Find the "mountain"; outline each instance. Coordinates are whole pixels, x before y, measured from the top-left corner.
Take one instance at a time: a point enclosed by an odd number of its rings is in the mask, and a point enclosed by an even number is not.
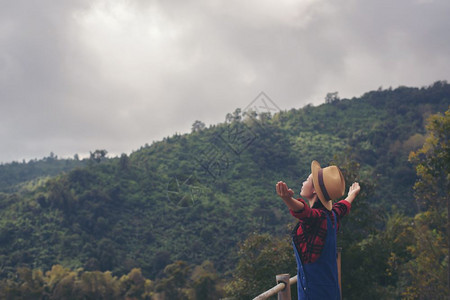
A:
[[[298,193],[302,182],[310,172],[310,163],[314,159],[326,165],[332,162],[339,164],[349,180],[359,180],[367,183],[367,204],[374,209],[386,211],[397,210],[412,216],[418,211],[413,200],[412,187],[416,179],[415,170],[408,162],[408,154],[422,146],[425,139],[424,123],[429,115],[447,110],[450,104],[450,85],[441,81],[422,88],[403,87],[369,92],[357,98],[348,99],[330,98],[326,103],[316,106],[309,105],[273,114],[237,111],[227,115],[226,122],[199,129],[189,134],[178,134],[119,157],[87,160],[61,160],[56,158],[26,163],[5,164],[0,166],[0,251],[1,279],[12,275],[19,266],[49,270],[55,263],[73,269],[111,271],[118,275],[126,274],[138,266],[146,277],[157,279],[168,264],[180,259],[196,266],[209,259],[222,275],[234,269],[237,258],[237,245],[253,232],[288,235],[292,220],[283,203],[277,198],[274,186],[277,181],[284,180]]]
[[[49,156],[39,160],[35,159],[27,162],[24,161],[20,163],[16,161],[11,163],[0,164],[0,192],[9,193],[18,191],[23,184],[28,184],[32,181],[41,179],[47,177],[52,177],[64,172],[68,172],[75,168],[85,166],[88,161],[87,159],[80,160],[76,154],[74,159],[60,159],[52,152]]]

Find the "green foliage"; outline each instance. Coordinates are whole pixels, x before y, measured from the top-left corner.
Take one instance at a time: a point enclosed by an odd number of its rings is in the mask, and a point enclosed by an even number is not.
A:
[[[46,157],[40,160],[35,159],[27,162],[23,161],[22,163],[16,162],[5,164],[0,164],[0,192],[16,192],[25,187],[31,183],[39,184],[39,179],[51,176],[55,176],[63,172],[69,172],[76,168],[87,166],[87,160],[79,160],[78,155],[73,159],[59,159],[52,152],[49,157]]]
[[[412,188],[417,179],[416,170],[408,161],[408,154],[421,146],[427,135],[424,123],[428,116],[448,109],[450,96],[450,84],[438,82],[429,87],[380,90],[367,93],[360,98],[344,99],[331,95],[329,103],[281,112],[243,115],[240,109],[226,116],[226,122],[206,128],[198,122],[193,133],[173,136],[146,146],[130,154],[108,159],[105,150],[96,150],[88,160],[62,160],[53,155],[43,160],[0,165],[0,277],[6,282],[17,276],[25,284],[22,296],[40,292],[41,276],[37,270],[49,270],[56,265],[62,265],[65,282],[59,289],[64,296],[73,282],[83,282],[79,268],[89,272],[84,278],[111,288],[108,295],[122,294],[123,288],[114,286],[121,276],[132,276],[124,281],[137,287],[128,295],[145,294],[149,290],[133,269],[139,268],[142,278],[149,278],[155,282],[153,292],[163,295],[167,292],[191,299],[221,293],[221,279],[231,271],[236,291],[244,291],[240,287],[250,284],[255,295],[272,286],[277,271],[273,268],[256,271],[264,286],[251,285],[235,267],[246,270],[242,251],[238,253],[238,245],[253,232],[283,238],[287,236],[286,225],[292,220],[282,202],[277,199],[274,187],[277,180],[284,180],[298,193],[302,182],[308,174],[311,160],[316,159],[325,165],[332,162],[342,166],[348,185],[355,179],[361,182],[362,192],[344,223],[339,239],[343,250],[343,282],[346,298],[355,299],[363,294],[363,288],[354,288],[357,282],[362,286],[373,283],[370,292],[374,298],[385,293],[400,295],[413,280],[402,275],[408,271],[393,267],[392,262],[405,262],[412,271],[412,256],[420,256],[419,252],[404,251],[403,244],[413,246],[417,241],[398,241],[382,232],[390,226],[386,221],[398,214],[408,218],[413,217],[418,211]],[[251,258],[272,257],[275,248],[264,248]],[[171,288],[178,273],[187,279],[182,287]],[[436,176],[426,169],[418,174],[423,180]],[[432,166],[436,162],[448,160],[447,156],[439,156],[439,160],[431,160],[423,166]],[[286,265],[293,253],[291,250],[280,256]],[[205,261],[209,261],[218,269],[213,271],[206,265],[199,269]],[[27,272],[19,276],[18,267],[29,268]],[[283,269],[295,268],[295,259]],[[373,265],[377,265],[374,272],[363,272]],[[291,244],[283,242],[283,251],[287,251]],[[405,227],[392,225],[392,232]],[[449,133],[445,126],[436,131]],[[87,296],[97,292],[84,290]],[[440,237],[443,232],[438,232],[431,236]],[[373,255],[380,246],[384,250]],[[10,285],[11,295],[17,292]],[[427,202],[438,201],[431,196]]]
[[[402,270],[401,279],[406,282],[406,287],[402,294],[405,298],[420,299],[445,299],[449,294],[450,289],[447,283],[448,253],[448,238],[445,227],[447,217],[445,213],[430,210],[426,212],[418,214],[414,219],[412,235],[414,240],[407,248],[412,258],[403,266]]]
[[[222,290],[222,285],[218,274],[214,267],[213,263],[209,261],[204,261],[200,266],[196,266],[193,271],[191,276],[193,292],[193,299],[220,299],[223,293]]]
[[[438,114],[430,116],[426,127],[429,134],[422,148],[410,154],[410,159],[416,166],[416,170],[421,179],[414,186],[417,197],[421,205],[424,209],[431,208],[439,209],[447,205],[448,197],[450,194],[450,129],[450,106],[444,115]]]
[[[164,293],[164,298],[171,299],[187,299],[187,296],[183,290],[183,287],[186,285],[187,277],[190,271],[189,267],[186,262],[182,261],[177,261],[172,264],[168,265],[164,270],[164,274],[168,277],[163,278],[156,287],[157,291]]]
[[[233,278],[226,288],[228,294],[235,299],[252,299],[264,291],[269,289],[275,285],[275,275],[280,274],[288,273],[292,275],[296,274],[295,258],[291,243],[288,239],[275,237],[268,234],[251,234],[245,241],[240,244],[240,248],[238,254],[239,261],[233,273]]]
[[[410,218],[398,213],[385,216],[385,227],[381,230],[375,231],[364,238],[359,240],[354,240],[346,246],[343,247],[342,260],[342,291],[346,299],[359,299],[363,298],[372,299],[397,299],[401,297],[401,292],[405,289],[400,279],[401,267],[409,260],[411,256],[407,249],[413,240],[411,235]]]
[[[153,282],[144,278],[139,269],[133,269],[129,274],[124,275],[120,278],[112,276],[111,272],[89,271],[78,270],[74,271],[64,268],[60,265],[54,265],[51,270],[44,273],[40,270],[32,270],[28,268],[19,268],[17,272],[19,277],[15,280],[9,279],[5,279],[0,282],[0,297],[3,299],[56,299],[61,300],[68,299],[72,300],[81,299],[151,299],[153,292]]]
[[[55,265],[44,274],[40,269],[32,269],[25,267],[18,268],[16,272],[17,276],[13,278],[4,279],[0,281],[0,298],[13,300],[18,299],[54,299],[62,300],[66,299],[75,300],[125,299],[130,300],[158,299],[162,300],[179,299],[193,300],[198,299],[220,299],[223,295],[223,285],[213,264],[209,261],[205,261],[201,265],[191,266],[183,261],[177,261],[166,266],[164,270],[164,276],[155,282],[144,277],[140,268],[133,268],[130,272],[119,277],[115,276],[109,271],[88,271],[81,269],[71,270],[60,265]]]
[[[414,257],[407,264],[405,270],[405,278],[409,283],[404,294],[408,297],[422,299],[430,297],[437,299],[447,297],[450,291],[450,266],[449,262],[450,248],[450,183],[450,146],[449,142],[450,134],[450,108],[443,114],[432,115],[428,120],[427,128],[428,136],[422,148],[410,154],[410,160],[415,164],[417,173],[420,179],[414,185],[416,201],[424,211],[415,216],[413,236],[415,240],[408,249]]]

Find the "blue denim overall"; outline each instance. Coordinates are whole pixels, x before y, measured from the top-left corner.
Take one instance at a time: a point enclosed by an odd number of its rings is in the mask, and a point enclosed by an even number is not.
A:
[[[337,226],[332,223],[329,215],[327,213],[327,234],[324,247],[320,256],[315,262],[303,265],[301,261],[300,256],[295,245],[294,248],[297,264],[298,276],[297,286],[298,292],[298,299],[319,300],[340,300],[337,265],[337,248],[336,240]],[[336,220],[336,216],[333,211],[334,220]]]

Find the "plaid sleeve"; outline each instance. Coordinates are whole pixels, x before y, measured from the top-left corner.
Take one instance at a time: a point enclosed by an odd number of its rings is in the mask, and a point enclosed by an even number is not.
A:
[[[351,208],[351,203],[345,200],[341,200],[333,205],[333,211],[335,212],[337,216],[338,229],[338,231],[340,227],[340,223],[341,219],[349,213]]]
[[[341,200],[333,205],[333,209],[334,211],[337,215],[339,219],[340,219],[345,216],[350,212],[351,207],[351,203],[345,200]]]
[[[321,218],[319,217],[321,216],[319,211],[315,209],[311,209],[309,206],[303,199],[300,198],[296,200],[299,201],[303,203],[304,204],[304,208],[301,210],[296,212],[292,210],[290,210],[291,215],[300,220]]]

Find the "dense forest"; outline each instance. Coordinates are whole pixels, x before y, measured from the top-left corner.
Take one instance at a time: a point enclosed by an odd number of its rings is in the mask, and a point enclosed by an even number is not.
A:
[[[44,159],[0,164],[0,299],[250,299],[273,286],[276,273],[295,273],[295,260],[289,239],[295,221],[275,193],[275,182],[283,180],[298,193],[302,182],[309,174],[313,158],[323,165],[336,164],[341,167],[348,185],[357,179],[363,188],[344,223],[338,237],[342,253],[342,287],[344,299],[431,299],[443,299],[448,295],[447,280],[448,257],[447,201],[449,193],[449,148],[450,84],[440,81],[423,88],[402,87],[376,90],[353,99],[340,99],[337,94],[330,94],[320,106],[309,105],[275,113],[237,109],[226,115],[224,122],[207,127],[200,121],[194,122],[191,134],[177,134],[120,157],[107,157],[107,150],[95,150],[88,159],[61,159],[53,154]]]

